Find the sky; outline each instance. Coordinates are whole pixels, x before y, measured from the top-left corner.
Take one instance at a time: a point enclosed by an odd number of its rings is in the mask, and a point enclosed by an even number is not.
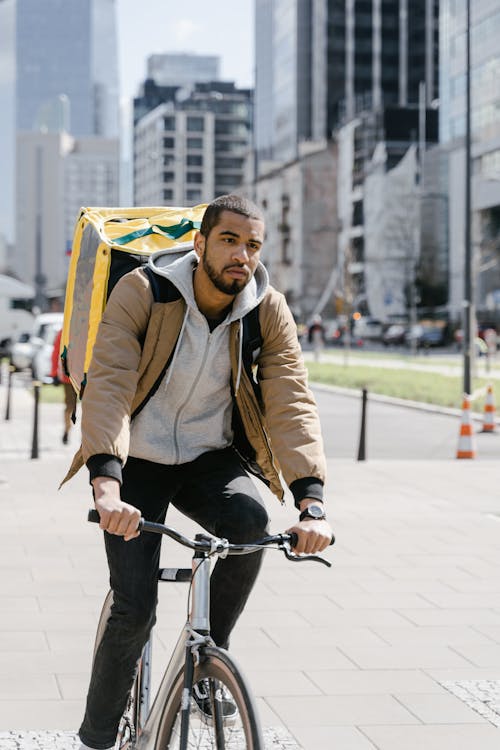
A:
[[[234,80],[239,87],[253,87],[253,69],[254,47],[253,37],[254,17],[254,0],[153,0],[116,0],[117,10],[121,98],[130,99],[137,95],[138,86],[146,77],[146,61],[148,56],[155,53],[184,52],[199,54],[215,54],[221,57],[221,79]]]

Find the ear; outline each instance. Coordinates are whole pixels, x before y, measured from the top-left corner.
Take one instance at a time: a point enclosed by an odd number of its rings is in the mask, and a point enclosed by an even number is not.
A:
[[[197,231],[194,238],[194,249],[197,254],[200,259],[204,253],[205,247],[205,237],[198,231]]]

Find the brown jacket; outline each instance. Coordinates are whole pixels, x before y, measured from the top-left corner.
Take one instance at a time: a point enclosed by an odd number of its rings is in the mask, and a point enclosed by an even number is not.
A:
[[[64,481],[70,479],[91,456],[102,454],[116,456],[124,464],[128,455],[130,417],[143,403],[163,373],[178,337],[185,311],[185,303],[182,298],[168,303],[154,302],[148,279],[140,269],[124,276],[117,285],[109,300],[100,325],[82,404],[82,444]],[[255,459],[271,489],[279,499],[283,499],[283,489],[279,476],[280,471],[288,486],[298,479],[313,478],[325,481],[325,463],[319,419],[314,399],[307,385],[307,376],[296,334],[296,325],[283,296],[270,286],[259,306],[262,347],[256,361],[263,402],[260,406],[247,373],[243,367],[235,401],[247,439],[255,453]],[[240,326],[234,321],[230,334],[230,352],[233,390],[237,379]]]

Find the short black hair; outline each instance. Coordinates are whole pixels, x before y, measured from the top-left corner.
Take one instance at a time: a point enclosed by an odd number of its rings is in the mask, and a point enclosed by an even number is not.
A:
[[[262,212],[258,206],[250,200],[238,195],[233,194],[223,195],[218,197],[208,205],[203,216],[200,229],[201,234],[206,238],[209,236],[210,232],[218,223],[220,215],[223,211],[230,211],[254,219],[264,222],[264,217]]]

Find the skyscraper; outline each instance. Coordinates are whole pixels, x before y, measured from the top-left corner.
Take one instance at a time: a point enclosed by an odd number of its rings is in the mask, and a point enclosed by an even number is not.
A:
[[[92,136],[118,137],[119,131],[119,102],[115,12],[115,0],[0,0],[0,47],[4,74],[0,78],[0,101],[4,123],[0,127],[0,162],[6,165],[0,196],[0,224],[12,235],[14,224],[14,179],[15,167],[13,159],[16,131],[56,132],[65,130],[76,136]]]
[[[474,303],[479,321],[500,325],[500,99],[498,82],[500,74],[500,51],[498,42],[500,31],[500,0],[470,0],[471,79],[472,183],[471,187],[472,239],[474,262]],[[450,293],[449,310],[456,320],[460,320],[463,308],[464,284],[465,222],[464,218],[466,177],[464,136],[466,131],[466,1],[441,0],[441,93],[440,140],[449,157]]]
[[[118,83],[115,12],[115,0],[45,0],[42,4],[37,0],[16,0],[16,130],[52,129],[50,122],[46,122],[45,115],[62,95],[67,98],[69,107],[69,132],[76,136],[93,135],[118,136]]]
[[[295,157],[299,140],[330,138],[333,132],[342,122],[350,120],[362,111],[418,107],[419,83],[425,81],[427,105],[438,96],[438,76],[439,0],[256,0],[256,103],[255,122],[257,158],[283,162]]]

